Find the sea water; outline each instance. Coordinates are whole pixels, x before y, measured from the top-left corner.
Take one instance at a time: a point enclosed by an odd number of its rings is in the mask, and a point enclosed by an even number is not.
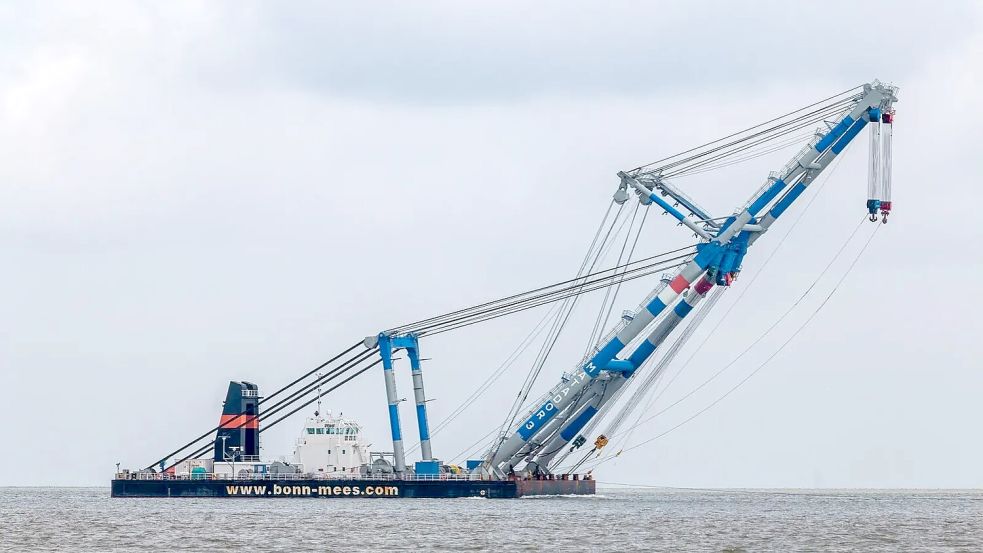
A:
[[[684,490],[676,489],[599,489],[597,496],[525,498],[516,500],[462,499],[112,499],[107,488],[0,488],[0,551],[368,551],[783,551],[983,551],[983,491]]]

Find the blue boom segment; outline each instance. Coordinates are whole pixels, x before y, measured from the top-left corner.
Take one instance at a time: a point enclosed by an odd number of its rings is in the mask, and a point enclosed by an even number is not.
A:
[[[637,314],[630,324],[604,346],[575,374],[569,385],[560,387],[559,391],[548,400],[525,421],[516,431],[518,438],[513,445],[526,441],[547,423],[560,410],[569,404],[569,399],[576,395],[589,379],[595,378],[604,370],[609,370],[608,365],[630,340],[639,334],[647,324],[660,315],[690,284],[694,280],[705,272],[707,266],[716,261],[722,249],[720,245],[712,242],[700,245],[698,253],[662,291]]]
[[[749,247],[791,205],[836,156],[844,150],[869,121],[878,120],[882,111],[894,101],[894,89],[876,83],[864,87],[864,93],[856,97],[844,117],[813,144],[800,151],[780,173],[774,175],[732,216],[711,236],[708,231],[710,216],[695,222],[662,198],[659,192],[659,173],[647,178],[648,187],[633,174],[619,172],[623,184],[632,186],[641,198],[655,204],[706,241],[698,245],[698,253],[655,297],[636,313],[631,322],[606,343],[574,374],[553,388],[547,401],[531,413],[504,442],[490,452],[481,468],[492,474],[501,474],[504,466],[511,469],[518,461],[535,459],[542,448],[568,442],[594,417],[603,410],[603,401],[591,405],[598,397],[588,393],[596,379],[605,374],[613,381],[630,378],[686,316],[713,285],[730,286],[737,276]],[[656,319],[660,321],[653,333],[634,350],[628,359],[617,358],[626,345]],[[674,302],[705,272],[706,276],[684,301]],[[561,413],[565,413],[559,425],[552,421]]]

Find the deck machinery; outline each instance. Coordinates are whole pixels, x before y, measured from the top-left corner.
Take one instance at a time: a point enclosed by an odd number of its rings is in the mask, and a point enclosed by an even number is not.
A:
[[[257,451],[259,434],[310,404],[313,398],[268,424],[262,420],[316,391],[320,399],[323,383],[359,369],[328,392],[381,363],[383,369],[392,442],[392,478],[410,492],[401,496],[450,497],[479,494],[486,497],[514,497],[527,494],[593,493],[594,481],[570,474],[572,468],[559,466],[566,456],[589,442],[598,453],[609,441],[602,433],[591,443],[587,436],[639,374],[649,372],[615,418],[615,427],[629,410],[638,409],[646,387],[651,384],[702,318],[694,315],[680,332],[673,333],[708,296],[704,312],[714,304],[717,293],[734,284],[749,248],[773,226],[845,149],[865,127],[871,126],[867,208],[870,220],[886,222],[892,209],[891,194],[892,131],[897,88],[874,81],[762,124],[671,157],[672,162],[621,171],[612,203],[622,207],[634,194],[642,206],[659,208],[698,237],[698,242],[633,312],[629,312],[587,352],[582,360],[534,404],[517,403],[483,455],[467,462],[467,472],[441,485],[447,467],[433,455],[420,355],[420,339],[440,326],[440,331],[454,330],[463,318],[473,323],[517,311],[512,304],[492,302],[390,329],[369,337],[263,400],[268,400],[362,346],[364,350],[284,398],[259,416],[257,404],[246,416],[224,415],[216,436],[239,440],[237,429],[248,426],[244,444]],[[787,141],[789,132],[824,123],[784,167],[770,175],[740,209],[725,217],[715,217],[674,185],[670,179],[694,168],[711,167],[746,151],[748,147],[766,148],[778,138]],[[394,356],[400,349],[407,353],[412,374],[421,461],[407,465],[394,374]],[[160,482],[141,485],[127,472],[126,481],[114,480],[113,495],[163,495]],[[530,296],[529,307],[584,293],[588,276],[582,267],[568,295]],[[223,495],[220,481],[209,487],[200,482],[183,495]],[[217,437],[195,452],[178,459],[171,466],[196,458],[217,443]],[[617,266],[614,272],[593,289],[620,283]],[[161,469],[194,441],[158,461]],[[645,364],[658,352],[661,357],[654,369]],[[359,368],[377,354],[378,360]],[[153,472],[157,463],[140,472]],[[677,341],[665,346],[671,334]]]

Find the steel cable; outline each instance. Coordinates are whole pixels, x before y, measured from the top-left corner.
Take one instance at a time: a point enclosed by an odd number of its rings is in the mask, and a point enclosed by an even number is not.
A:
[[[591,471],[601,464],[616,457],[622,453],[627,452],[647,444],[668,434],[698,417],[725,399],[771,362],[779,354],[803,331],[826,305],[849,274],[851,274],[856,265],[866,251],[877,232],[882,225],[877,225],[853,260],[823,300],[777,349],[753,370],[722,395],[689,417],[659,434],[630,447],[624,448],[619,452],[597,460],[591,467]]]
[[[700,145],[667,157],[636,167],[628,172],[636,174],[642,170],[652,166],[701,149],[742,134],[791,116],[802,111],[822,104],[845,95],[852,95],[845,100],[853,100],[856,93],[853,92],[862,86],[858,85],[798,109],[792,111],[751,127],[736,132],[723,137]]]

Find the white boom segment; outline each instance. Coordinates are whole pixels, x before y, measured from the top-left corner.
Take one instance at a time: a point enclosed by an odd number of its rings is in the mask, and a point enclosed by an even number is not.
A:
[[[698,252],[658,294],[635,313],[630,323],[616,333],[574,372],[554,387],[546,401],[515,428],[513,434],[488,452],[477,471],[498,477],[519,469],[523,462],[527,472],[542,471],[556,453],[572,440],[581,445],[585,439],[577,434],[617,396],[617,391],[658,348],[714,285],[729,286],[736,277],[748,247],[767,230],[829,165],[870,121],[874,123],[877,137],[871,139],[872,156],[870,201],[886,216],[890,208],[890,139],[896,89],[876,82],[867,85],[847,106],[837,124],[811,141],[780,171],[771,175],[744,206],[720,224],[690,198],[662,180],[660,170],[620,172],[621,187],[632,187],[644,204],[654,203],[704,240],[698,247]],[[618,357],[629,343],[657,321],[650,334],[626,359]],[[666,195],[696,218],[696,222],[664,200]]]

